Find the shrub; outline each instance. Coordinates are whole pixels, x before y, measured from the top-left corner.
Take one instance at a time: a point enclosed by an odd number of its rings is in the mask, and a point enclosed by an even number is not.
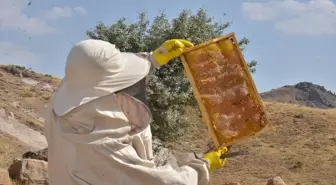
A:
[[[200,9],[194,14],[187,10],[183,10],[177,17],[172,20],[168,20],[167,16],[163,13],[155,17],[151,25],[145,13],[140,13],[138,20],[134,23],[128,24],[124,18],[109,26],[99,22],[93,30],[88,30],[87,34],[90,38],[104,40],[116,45],[122,52],[149,52],[154,50],[158,47],[165,41],[169,39],[186,39],[191,41],[195,44],[199,44],[222,35],[225,29],[230,26],[231,22],[220,23],[209,17],[207,13],[204,9]],[[197,105],[193,95],[189,81],[184,75],[183,67],[179,59],[175,59],[168,64],[159,69],[155,69],[148,81],[147,87],[149,104],[153,117],[152,127],[153,135],[164,141],[177,139],[183,132],[189,123],[184,108],[191,105],[193,106]],[[249,43],[249,39],[243,38],[239,43],[242,49]],[[249,65],[251,71],[255,72],[256,61],[251,61]]]

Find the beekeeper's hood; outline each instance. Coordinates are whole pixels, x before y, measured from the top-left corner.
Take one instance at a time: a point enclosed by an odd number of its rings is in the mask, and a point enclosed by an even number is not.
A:
[[[115,46],[105,41],[88,39],[80,42],[73,47],[68,55],[65,70],[65,75],[59,87],[56,91],[53,98],[53,109],[58,116],[62,116],[77,107],[94,99],[128,88],[142,80],[149,73],[151,65],[149,61],[132,53],[124,53],[119,51]]]

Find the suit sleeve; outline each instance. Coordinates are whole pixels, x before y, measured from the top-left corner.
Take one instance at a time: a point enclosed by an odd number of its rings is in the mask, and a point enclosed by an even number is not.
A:
[[[138,56],[144,58],[151,62],[151,67],[150,71],[153,71],[153,69],[160,67],[160,66],[152,56],[151,51],[150,53],[148,52],[140,52],[135,54]]]
[[[163,165],[165,166],[156,167],[152,161],[145,160],[140,158],[133,146],[127,143],[117,140],[106,139],[99,143],[96,149],[102,154],[101,159],[106,160],[99,170],[105,171],[104,168],[108,171],[115,171],[109,174],[112,179],[114,179],[115,184],[128,184],[147,185],[151,184],[160,185],[205,185],[209,184],[209,173],[207,165],[204,161],[196,158],[190,158],[185,161],[184,165],[174,168],[169,164]],[[122,172],[121,174],[116,172],[118,171]]]

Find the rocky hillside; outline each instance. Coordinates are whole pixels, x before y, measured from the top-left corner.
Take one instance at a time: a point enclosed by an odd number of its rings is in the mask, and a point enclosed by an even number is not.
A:
[[[336,108],[336,94],[326,89],[322,86],[318,85],[308,82],[302,82],[295,85],[290,85],[284,86],[280,88],[271,90],[267,92],[261,93],[261,97],[267,101],[273,101],[287,103],[291,103],[298,104],[311,107],[327,109],[330,108]]]
[[[44,112],[47,106],[53,92],[60,81],[60,79],[55,78],[48,75],[39,74],[32,71],[23,67],[11,65],[6,66],[4,65],[0,65],[0,108],[4,109],[3,114],[9,115],[10,117],[14,118],[19,122],[37,131],[42,132],[43,130],[43,121]]]
[[[0,143],[1,149],[0,166],[5,166],[12,162],[13,158],[20,156],[24,150],[33,149],[40,149],[46,147],[46,143],[43,134],[43,120],[44,113],[54,89],[60,80],[49,75],[45,75],[37,73],[23,67],[11,65],[0,65]]]
[[[335,96],[321,87],[310,83],[301,83],[294,86],[288,86],[262,94],[272,124],[257,137],[252,138],[243,143],[233,146],[232,151],[248,151],[249,155],[230,159],[226,167],[211,174],[212,185],[234,184],[239,185],[262,185],[275,176],[280,176],[286,183],[296,185],[310,184],[331,185],[335,184],[336,158],[336,109],[322,109],[310,108],[303,105],[325,108],[336,107],[333,103]],[[52,93],[61,80],[47,75],[39,74],[18,66],[0,66],[0,184],[5,184],[4,175],[9,171],[12,178],[27,184],[46,184],[47,174],[47,150],[39,150],[46,147],[46,143],[43,137],[43,118],[45,109],[49,102]],[[209,149],[210,140],[207,133],[206,128],[193,109],[189,109],[189,115],[192,125],[180,139],[175,143],[170,143],[172,153],[177,157],[178,161],[184,159],[186,154],[192,152],[203,152]],[[170,156],[168,151],[155,140],[154,145],[159,163]],[[287,104],[288,102],[295,103],[302,105]],[[303,103],[309,100],[311,104]],[[318,99],[316,94],[323,98]],[[275,181],[280,179],[278,177],[273,180]],[[275,101],[286,102],[280,103]]]
[[[336,185],[336,133],[336,109],[318,109],[292,104],[287,104],[275,102],[265,102],[265,107],[272,124],[257,136],[239,144],[233,146],[232,151],[247,151],[250,155],[230,159],[226,167],[211,174],[212,185],[221,185],[229,184],[233,182],[243,185],[266,185],[267,179],[276,176],[281,176],[284,181],[289,185]],[[175,144],[175,154],[181,158],[187,152],[196,151],[200,152],[206,150],[206,146],[209,140],[204,139],[207,135],[204,126],[199,118],[191,115],[194,125],[188,132],[187,136],[179,143]]]

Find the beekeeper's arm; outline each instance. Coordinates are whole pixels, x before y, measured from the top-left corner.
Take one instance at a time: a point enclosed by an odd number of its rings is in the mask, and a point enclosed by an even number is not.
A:
[[[227,160],[228,159],[222,159],[219,157],[223,154],[228,152],[228,149],[225,147],[220,147],[219,149],[210,152],[206,154],[201,158],[194,158],[189,160],[185,165],[174,170],[170,170],[166,169],[162,171],[164,175],[161,177],[170,176],[174,176],[176,184],[180,179],[187,184],[200,184],[204,185],[209,183],[209,170],[212,171],[220,168],[224,166]],[[138,53],[138,55],[148,59],[152,64],[152,68],[159,67],[166,64],[171,60],[175,58],[180,56],[183,52],[185,48],[188,48],[194,46],[191,42],[181,39],[173,39],[165,42],[158,48],[154,52],[148,53]]]
[[[194,45],[190,42],[186,40],[180,39],[173,39],[165,41],[159,48],[158,48],[154,51],[149,53],[143,52],[138,53],[136,54],[148,60],[152,63],[152,69],[158,67],[162,66],[166,64],[171,60],[175,58],[180,56],[183,52],[185,48],[188,48],[193,46]]]
[[[106,139],[106,143],[100,143],[100,152],[105,151],[109,158],[113,159],[100,165],[100,170],[105,169],[109,169],[110,173],[114,178],[113,184],[119,184],[154,185],[205,185],[209,184],[209,171],[223,167],[226,160],[220,159],[220,154],[226,153],[227,149],[222,147],[218,150],[209,152],[200,159],[194,157],[188,160],[181,166],[173,168],[170,164],[158,167],[155,167],[153,162],[140,158],[136,150],[131,145],[118,141],[111,141],[110,139]],[[94,162],[96,166],[99,160]]]

